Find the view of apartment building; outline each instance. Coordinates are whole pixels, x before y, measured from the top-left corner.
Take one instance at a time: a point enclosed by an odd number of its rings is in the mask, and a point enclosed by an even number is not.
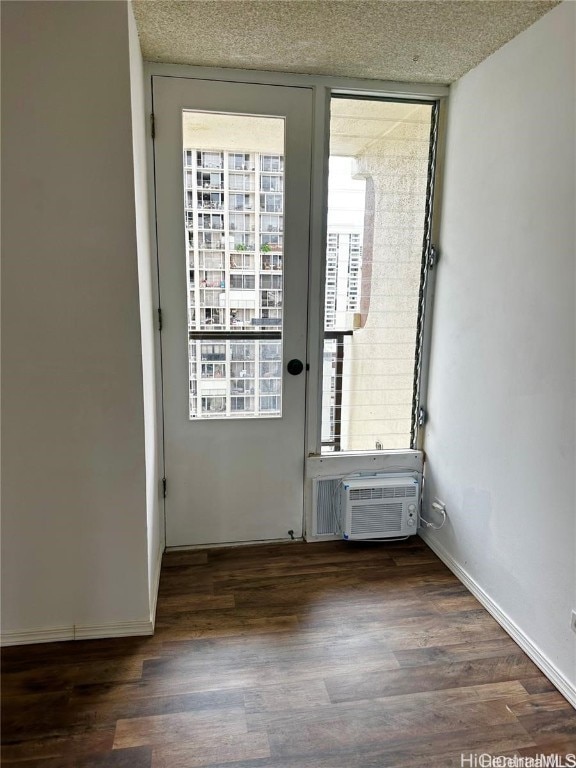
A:
[[[333,231],[329,229],[327,235],[325,307],[325,330],[347,330],[353,327],[353,314],[359,311],[360,303],[360,287],[362,252],[362,231],[344,232]]]
[[[412,122],[395,125],[382,139],[372,139],[367,148],[350,146],[330,157],[326,261],[324,347],[322,375],[322,452],[408,448],[410,439],[423,225],[429,143],[430,107],[398,105],[397,110]],[[284,211],[284,157],[269,146],[260,153],[241,131],[232,143],[223,136],[217,149],[185,145],[183,159],[188,295],[189,361],[189,418],[224,418],[277,417],[282,415],[282,346]],[[333,125],[355,112],[356,103],[340,100],[333,108]],[[375,104],[373,119],[382,119]],[[380,201],[375,213],[374,200]]]
[[[355,315],[360,309],[362,250],[362,230],[358,227],[351,231],[352,225],[342,227],[335,224],[329,225],[327,235],[325,286],[325,309],[324,322],[325,334],[323,360],[322,395],[322,444],[325,451],[338,450],[341,442],[342,408],[342,385],[344,346],[344,334],[353,332]]]
[[[184,149],[184,173],[188,282],[190,417],[257,416],[275,416],[281,413],[282,352],[279,327],[282,323],[283,189],[284,158],[280,155],[238,152]],[[238,340],[202,340],[202,331],[238,331]],[[251,334],[262,336],[265,331],[267,338],[251,339]]]

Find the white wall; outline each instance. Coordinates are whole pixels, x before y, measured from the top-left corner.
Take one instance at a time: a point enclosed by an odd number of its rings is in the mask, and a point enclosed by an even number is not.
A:
[[[136,25],[131,4],[128,9],[130,69],[136,224],[140,305],[141,340],[142,346],[146,475],[146,493],[148,540],[148,568],[150,607],[151,615],[155,610],[161,555],[164,548],[164,528],[161,524],[163,505],[160,497],[162,460],[160,449],[161,433],[160,410],[157,406],[156,396],[160,389],[160,382],[156,379],[160,367],[156,365],[155,352],[155,324],[158,302],[156,296],[157,287],[152,272],[152,252],[149,201],[149,183],[147,163],[147,132],[149,128],[149,119],[145,102],[145,83],[142,57]]]
[[[429,501],[435,494],[447,503],[448,525],[427,539],[462,568],[521,631],[533,649],[553,665],[557,679],[576,704],[576,635],[570,631],[570,612],[576,608],[575,449],[575,238],[574,37],[576,5],[570,2],[556,8],[465,76],[451,90],[441,240],[441,259],[438,269],[429,400],[430,421],[426,435]]]
[[[144,631],[150,623],[146,501],[146,467],[135,207],[127,5],[119,2],[11,2],[2,4],[3,210],[3,308],[3,454],[2,588],[3,637],[10,641],[43,638],[42,631],[54,629],[57,636],[70,636],[71,627],[90,635],[90,627],[119,624],[112,632]]]

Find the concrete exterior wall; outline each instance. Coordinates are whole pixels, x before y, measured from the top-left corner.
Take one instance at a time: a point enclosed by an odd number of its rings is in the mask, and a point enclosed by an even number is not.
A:
[[[370,178],[374,203],[367,206],[367,225],[372,231],[364,233],[364,253],[362,273],[362,325],[346,343],[344,389],[349,393],[342,416],[349,419],[344,427],[349,440],[342,450],[374,450],[376,440],[386,449],[405,449],[410,447],[410,433],[417,317],[429,148],[431,106],[416,106],[410,116],[411,122],[401,123],[357,157],[358,174]]]

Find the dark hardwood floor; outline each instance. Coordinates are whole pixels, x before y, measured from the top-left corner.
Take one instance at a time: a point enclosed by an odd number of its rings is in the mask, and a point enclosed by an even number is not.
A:
[[[487,753],[510,756],[576,752],[576,712],[419,538],[404,543],[359,545],[340,543],[271,545],[174,553],[164,556],[155,637],[47,644],[4,649],[2,700],[3,765],[21,768],[67,766],[78,768],[198,768],[380,768],[398,766],[460,766],[460,753]]]

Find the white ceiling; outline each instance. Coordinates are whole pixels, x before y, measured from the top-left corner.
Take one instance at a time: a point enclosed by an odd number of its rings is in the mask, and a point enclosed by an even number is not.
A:
[[[144,57],[148,61],[390,80],[447,84],[456,80],[555,6],[558,0],[132,0]]]

